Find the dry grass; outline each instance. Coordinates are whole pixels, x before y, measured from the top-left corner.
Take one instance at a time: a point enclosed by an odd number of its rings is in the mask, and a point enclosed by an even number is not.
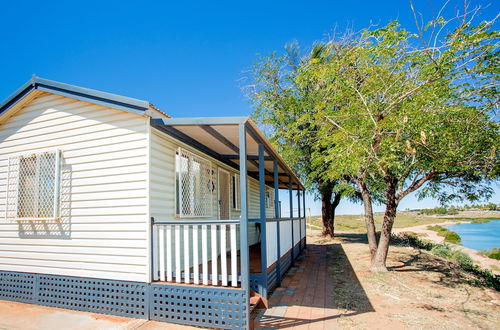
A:
[[[491,329],[496,328],[500,322],[499,294],[486,288],[472,286],[468,284],[472,275],[459,270],[454,263],[435,256],[427,252],[407,247],[391,246],[388,262],[389,272],[383,273],[372,273],[368,270],[369,264],[368,250],[364,235],[349,233],[340,235],[332,241],[339,244],[332,244],[331,272],[333,281],[337,284],[332,293],[334,299],[343,310],[338,322],[340,328],[351,329],[383,329],[394,328],[417,329],[470,329],[474,328]],[[349,269],[353,269],[353,275],[344,273]],[[373,307],[372,312],[366,308],[366,303]]]
[[[420,225],[431,224],[443,222],[443,219],[439,217],[419,215],[415,212],[400,211],[397,215],[394,226],[396,228],[402,228]],[[337,215],[335,218],[335,230],[341,231],[360,232],[365,232],[365,224],[363,215]],[[308,219],[308,223],[314,226],[313,229],[319,229],[322,227],[321,216],[314,216],[309,218]],[[377,213],[374,215],[375,219],[376,229],[380,230],[383,218],[383,213]]]

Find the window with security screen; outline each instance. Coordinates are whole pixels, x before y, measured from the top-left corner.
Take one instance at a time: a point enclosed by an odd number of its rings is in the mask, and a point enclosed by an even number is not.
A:
[[[265,193],[265,202],[266,208],[273,208],[275,199],[274,198],[274,190],[271,188],[266,188]]]
[[[240,176],[237,174],[233,174],[231,178],[231,199],[232,209],[236,210],[240,210]]]
[[[8,161],[7,190],[7,217],[16,220],[53,220],[59,218],[60,208],[60,199],[61,153],[58,151],[46,152],[10,157]]]
[[[213,208],[213,195],[215,188],[213,180],[214,175],[211,162],[182,148],[179,148],[176,156],[177,196],[177,214],[181,217],[211,217]]]

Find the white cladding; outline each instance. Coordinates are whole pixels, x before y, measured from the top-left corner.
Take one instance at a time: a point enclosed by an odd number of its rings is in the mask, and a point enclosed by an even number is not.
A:
[[[0,122],[0,266],[1,270],[138,281],[150,281],[150,216],[160,220],[175,220],[175,152],[178,147],[182,147],[210,160],[215,168],[221,167],[233,174],[238,173],[233,168],[213,159],[150,127],[149,118],[48,93],[38,92],[37,97],[25,104],[10,117]],[[61,212],[63,216],[60,221],[8,221],[5,217],[7,160],[9,156],[55,149],[62,150],[64,162],[63,169],[69,186],[65,186]],[[257,180],[249,179],[249,218],[259,218],[259,184]],[[249,224],[250,243],[258,243],[259,233],[256,224]],[[213,198],[213,219],[218,219],[218,202]],[[239,211],[230,210],[230,219],[239,219]],[[274,209],[270,207],[265,210],[268,217],[274,217]],[[215,184],[215,195],[219,184]]]
[[[148,277],[148,210],[147,189],[148,167],[148,118],[42,92],[38,97],[24,106],[13,116],[0,124],[0,270],[47,273],[61,275],[90,277],[125,280],[146,281]],[[64,192],[66,200],[62,205],[62,218],[60,222],[9,221],[5,220],[6,159],[13,155],[55,149],[62,150],[64,161],[63,170],[70,176],[65,179],[69,183]]]

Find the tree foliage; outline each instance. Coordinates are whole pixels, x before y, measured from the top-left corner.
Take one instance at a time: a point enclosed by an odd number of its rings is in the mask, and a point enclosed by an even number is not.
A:
[[[321,148],[317,143],[315,136],[306,133],[316,129],[316,122],[301,122],[297,121],[305,114],[314,111],[322,100],[317,98],[311,91],[315,86],[300,83],[297,79],[300,75],[300,69],[305,62],[310,61],[321,62],[325,60],[325,45],[317,44],[310,53],[302,57],[297,43],[293,42],[286,45],[286,55],[280,57],[275,54],[265,57],[258,62],[251,73],[252,84],[246,87],[249,96],[256,109],[253,116],[265,127],[271,141],[304,182],[306,186],[316,193],[317,198],[322,199],[323,219],[324,229],[323,234],[333,236],[333,221],[335,209],[339,202],[344,190],[338,187],[338,180],[332,180],[322,175],[327,169],[327,163],[317,161],[313,158],[323,152],[315,152],[317,148]],[[301,131],[307,132],[302,136]]]
[[[474,24],[464,18],[450,30],[450,20],[439,18],[429,23],[426,28],[449,31],[442,39],[434,38],[432,43],[424,41],[423,28],[416,35],[402,29],[396,21],[375,30],[365,30],[341,40],[332,40],[313,51],[314,56],[309,56],[296,63],[292,71],[282,70],[281,66],[284,60],[273,55],[262,64],[262,75],[272,73],[266,81],[281,81],[277,88],[263,88],[278,103],[264,104],[257,111],[262,118],[271,118],[275,136],[285,152],[297,156],[298,168],[305,167],[310,178],[331,182],[342,182],[344,187],[354,187],[361,196],[365,207],[365,218],[372,257],[372,270],[384,270],[392,227],[399,203],[410,193],[418,191],[421,197],[432,196],[444,202],[459,200],[475,201],[489,198],[492,192],[490,184],[499,174],[499,156],[497,150],[500,144],[499,125],[496,117],[499,101],[498,84],[500,71],[498,44],[500,33],[493,29],[493,21]],[[376,243],[371,204],[374,199],[385,203],[385,213],[380,240]]]

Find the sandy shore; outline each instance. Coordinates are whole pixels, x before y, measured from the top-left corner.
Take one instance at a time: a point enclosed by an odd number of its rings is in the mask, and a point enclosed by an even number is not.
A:
[[[479,251],[458,245],[447,243],[453,246],[458,250],[462,251],[466,253],[479,265],[483,268],[492,270],[494,274],[500,274],[500,271],[497,270],[500,269],[500,261],[498,260],[491,259],[480,254]],[[397,228],[393,229],[394,234],[405,232],[411,232],[423,234],[427,234],[422,239],[431,241],[436,243],[443,244],[444,242],[444,237],[438,236],[436,232],[428,229],[429,224],[403,228]],[[445,226],[462,223],[468,223],[468,221],[447,221],[441,223],[433,224],[436,225]]]

